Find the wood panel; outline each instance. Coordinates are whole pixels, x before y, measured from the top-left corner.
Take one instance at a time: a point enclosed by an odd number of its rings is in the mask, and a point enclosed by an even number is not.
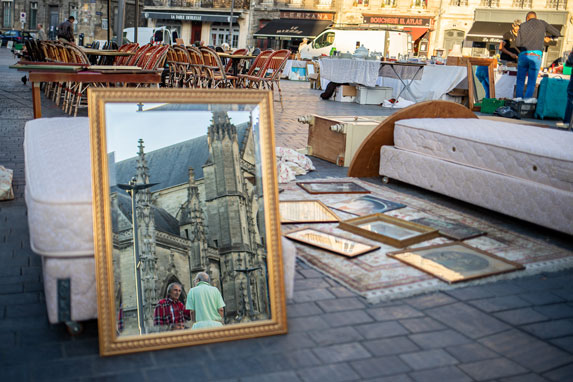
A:
[[[374,177],[379,175],[380,149],[382,145],[394,145],[393,134],[395,122],[403,119],[424,118],[478,118],[475,114],[462,105],[453,102],[445,101],[425,101],[410,106],[399,111],[388,117],[371,132],[358,149],[350,165],[348,175],[352,177]]]

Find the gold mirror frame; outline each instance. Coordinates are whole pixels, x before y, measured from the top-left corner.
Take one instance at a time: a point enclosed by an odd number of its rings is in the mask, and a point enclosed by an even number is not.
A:
[[[282,334],[287,332],[286,302],[284,290],[283,269],[280,241],[280,228],[278,206],[278,195],[272,103],[272,91],[216,90],[138,89],[115,88],[117,89],[88,89],[88,100],[90,125],[94,229],[94,243],[98,300],[98,319],[100,354],[104,356],[242,339],[263,336]],[[154,103],[255,105],[260,109],[259,125],[262,184],[263,188],[263,203],[265,220],[268,281],[268,297],[270,305],[270,319],[230,325],[217,329],[188,330],[119,337],[115,329],[117,324],[114,294],[113,251],[110,186],[106,137],[105,105],[109,103],[131,103]]]
[[[474,74],[473,66],[487,66],[488,70],[489,86],[490,98],[495,98],[495,76],[494,71],[497,66],[497,60],[493,58],[464,57],[466,60],[468,88],[469,109],[475,111],[481,111],[481,106],[475,106],[476,101],[475,96],[475,91],[476,85],[474,81]]]

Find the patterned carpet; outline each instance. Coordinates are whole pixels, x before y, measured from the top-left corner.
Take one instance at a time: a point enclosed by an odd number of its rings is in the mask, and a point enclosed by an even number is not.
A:
[[[573,252],[568,251],[506,230],[486,222],[418,198],[394,191],[386,187],[374,185],[354,178],[337,179],[325,179],[321,181],[352,181],[371,191],[370,195],[405,205],[407,207],[388,211],[387,215],[409,220],[421,218],[430,218],[458,222],[486,232],[486,235],[463,241],[468,245],[488,252],[500,257],[523,265],[526,269],[513,272],[450,285],[430,275],[389,257],[385,254],[400,249],[338,229],[338,223],[320,224],[282,224],[282,234],[307,226],[334,233],[340,236],[375,245],[380,245],[380,249],[355,258],[349,258],[296,242],[297,257],[319,271],[335,279],[364,297],[371,303],[440,290],[522,276],[573,267]],[[308,194],[294,182],[280,185],[284,191],[280,195],[280,200],[302,200],[317,199],[329,206],[340,206],[342,201],[360,197],[360,194]],[[452,242],[443,236],[408,247],[413,248]],[[337,209],[332,209],[342,220],[357,217]]]

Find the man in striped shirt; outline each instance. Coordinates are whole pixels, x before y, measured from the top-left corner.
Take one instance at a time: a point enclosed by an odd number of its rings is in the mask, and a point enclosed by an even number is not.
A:
[[[154,326],[162,326],[161,330],[173,330],[184,329],[185,322],[191,319],[190,311],[185,309],[184,304],[179,300],[182,290],[181,284],[177,283],[172,283],[168,286],[167,291],[168,297],[159,301],[155,308],[154,315]]]
[[[520,51],[518,59],[518,67],[516,85],[516,97],[531,98],[534,92],[537,78],[540,69],[546,34],[555,37],[560,37],[560,31],[555,28],[546,22],[538,19],[536,13],[532,11],[526,15],[526,22],[521,24],[516,41],[516,45]],[[525,78],[527,75],[527,87],[524,96]]]

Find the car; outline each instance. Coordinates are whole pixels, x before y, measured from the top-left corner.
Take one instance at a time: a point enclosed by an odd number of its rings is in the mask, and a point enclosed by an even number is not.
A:
[[[0,35],[1,41],[1,46],[6,46],[8,41],[14,41],[14,43],[24,43],[25,39],[26,40],[34,39],[33,38],[30,33],[31,32],[16,30],[8,30]]]

